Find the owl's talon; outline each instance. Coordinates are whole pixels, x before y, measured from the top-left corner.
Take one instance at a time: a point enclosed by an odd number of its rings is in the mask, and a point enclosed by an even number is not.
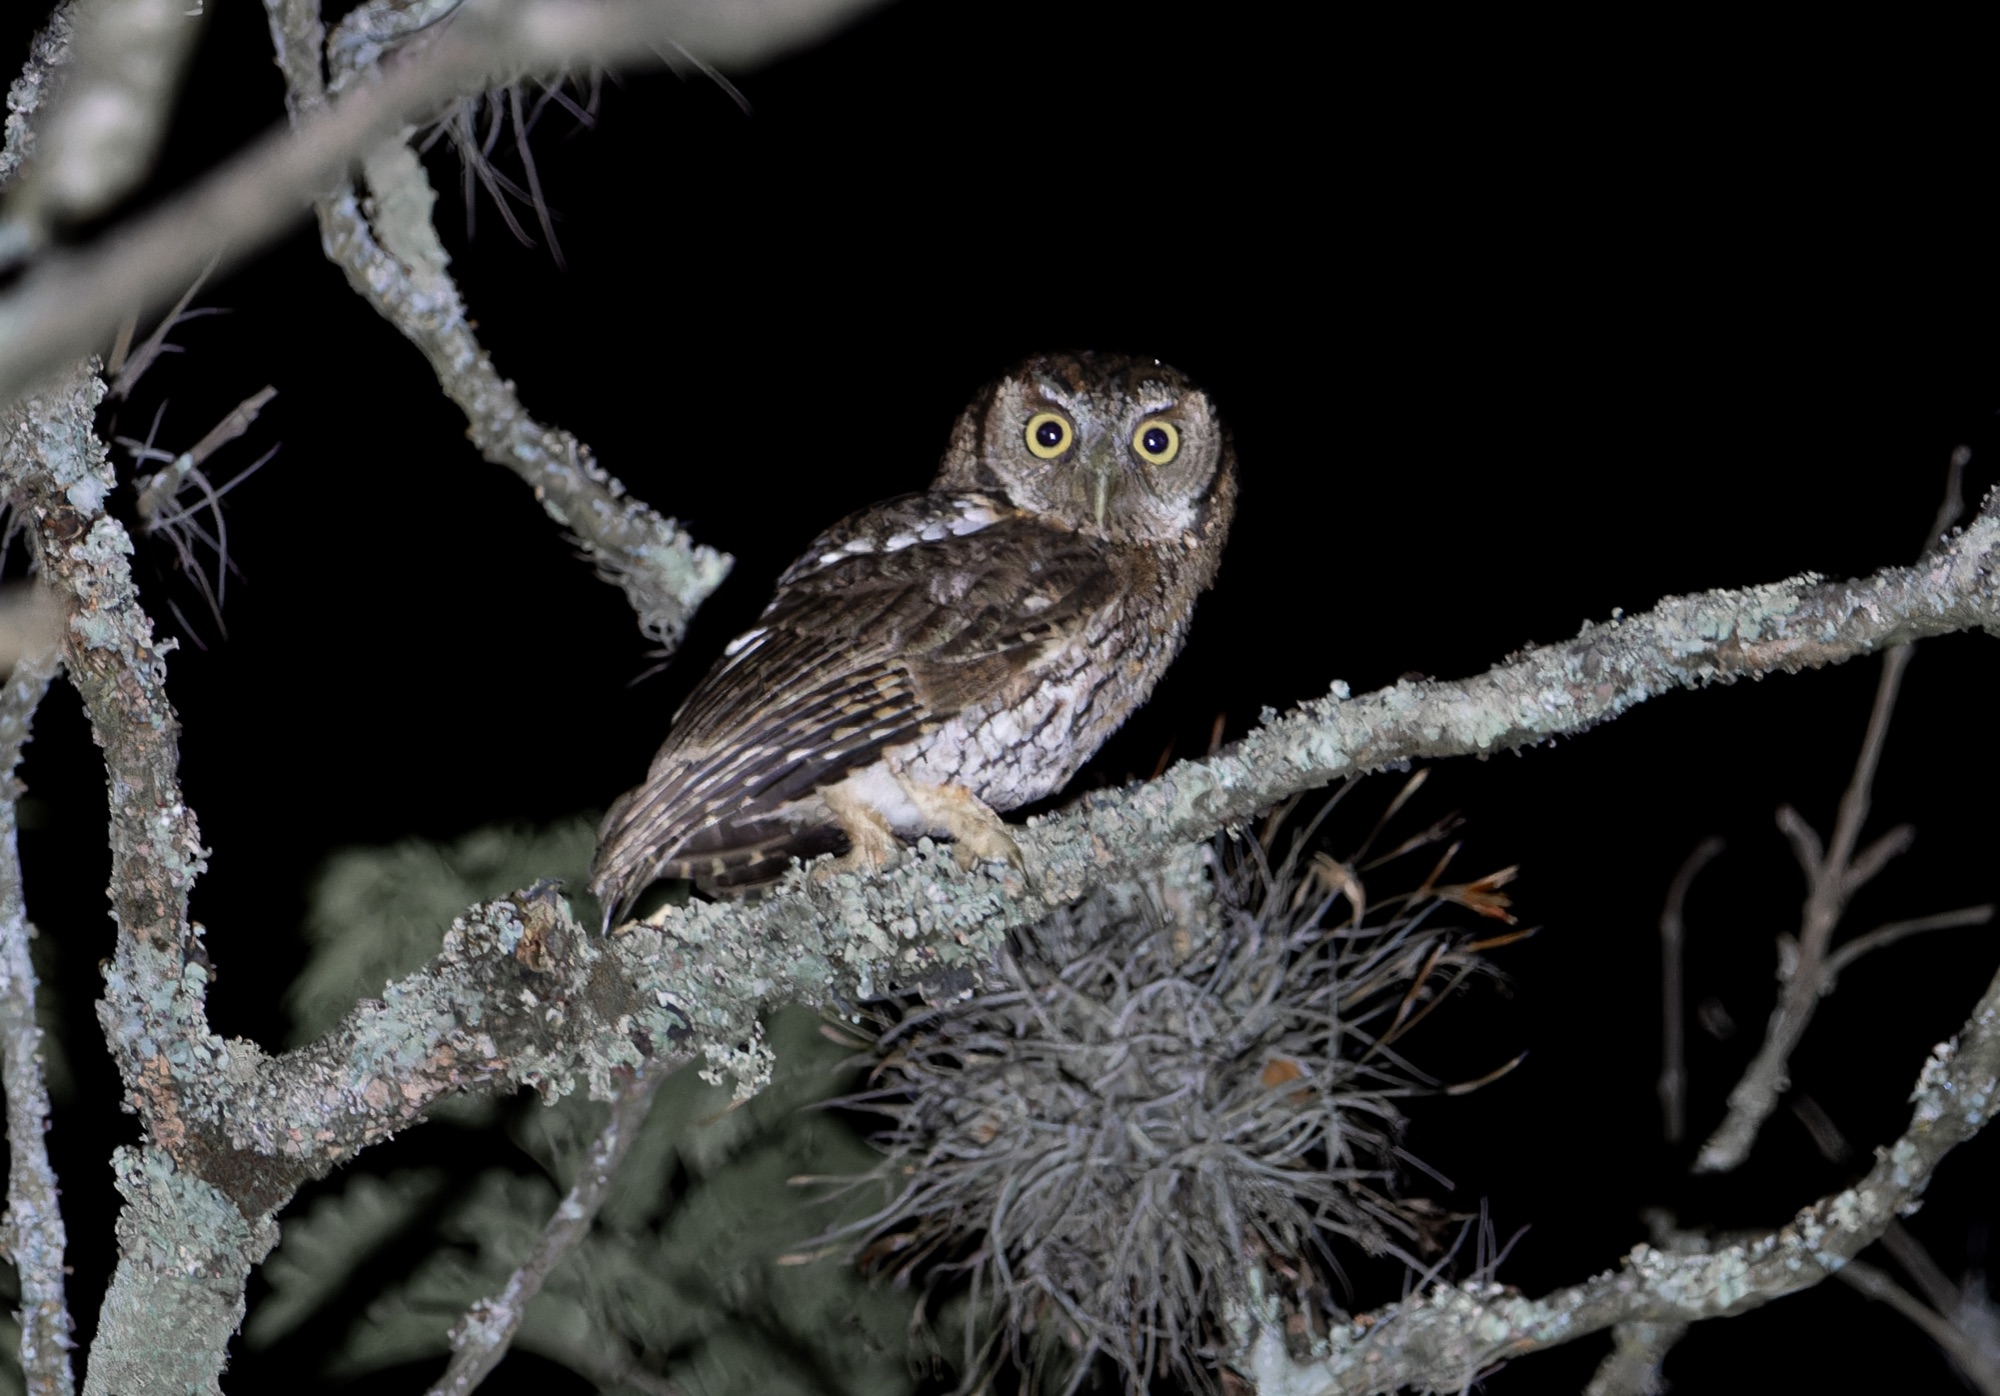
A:
[[[984,863],[1004,863],[1019,871],[1025,871],[1024,859],[1007,825],[993,809],[969,791],[957,785],[928,785],[902,778],[900,787],[930,826],[953,839],[953,856],[961,870],[968,871]]]
[[[1005,863],[1020,872],[1025,872],[1025,863],[1019,847],[996,816],[991,826],[975,826],[956,833],[952,852],[960,869],[968,872],[985,863]]]
[[[857,844],[848,853],[816,862],[812,868],[811,875],[816,884],[824,885],[847,873],[871,874],[893,866],[902,859],[900,847],[886,852],[873,846]]]
[[[822,797],[849,841],[849,852],[815,867],[813,877],[822,884],[848,872],[874,873],[901,861],[903,846],[883,816],[860,795],[843,784],[821,791]]]

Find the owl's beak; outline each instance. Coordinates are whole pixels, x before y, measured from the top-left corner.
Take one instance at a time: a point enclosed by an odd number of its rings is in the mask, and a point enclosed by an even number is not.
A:
[[[1086,468],[1089,475],[1090,501],[1097,526],[1102,527],[1110,500],[1121,480],[1122,474],[1119,463],[1115,459],[1099,458],[1088,461]]]

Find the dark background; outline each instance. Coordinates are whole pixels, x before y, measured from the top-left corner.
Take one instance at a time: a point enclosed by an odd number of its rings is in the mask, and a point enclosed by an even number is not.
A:
[[[441,228],[483,340],[534,414],[575,431],[629,487],[738,563],[658,677],[618,592],[595,581],[514,477],[478,459],[418,354],[350,293],[305,226],[200,297],[231,312],[188,325],[117,422],[137,436],[164,400],[161,443],[179,450],[267,381],[279,392],[250,435],[210,463],[223,476],[278,443],[275,461],[231,496],[228,639],[157,544],[136,562],[163,627],[172,598],[194,626],[171,668],[188,794],[214,856],[194,900],[220,974],[209,1003],[217,1030],[279,1044],[306,882],[331,849],[597,809],[639,776],[675,704],[818,527],[871,500],[921,486],[962,402],[1024,352],[1083,345],[1158,354],[1210,388],[1236,431],[1245,491],[1222,576],[1168,680],[1079,780],[1145,775],[1169,744],[1185,754],[1344,679],[1359,693],[1411,672],[1456,676],[1665,594],[1910,561],[1936,508],[1950,448],[1971,444],[1973,498],[2000,477],[1991,317],[1992,97],[1955,59],[1966,36],[1503,19],[1295,22],[1263,7],[969,3],[895,6],[815,51],[736,79],[750,112],[702,77],[607,81],[594,130],[551,109],[533,141],[566,262],[514,242],[483,195],[470,236],[450,156],[432,156]],[[1513,994],[1434,1017],[1423,1064],[1472,1075],[1526,1048],[1523,1068],[1477,1096],[1419,1107],[1410,1145],[1516,1244],[1500,1278],[1536,1294],[1606,1268],[1643,1235],[1640,1208],[1666,1204],[1690,1224],[1768,1228],[1849,1180],[1781,1110],[1740,1176],[1696,1184],[1684,1169],[1763,1030],[1778,933],[1795,930],[1802,883],[1771,816],[1787,800],[1825,831],[1864,727],[1877,669],[1870,663],[1657,700],[1606,729],[1522,755],[1439,767],[1424,801],[1467,814],[1466,875],[1518,862],[1517,908],[1541,935],[1503,955]],[[54,1120],[84,1338],[112,1256],[108,1145],[134,1132],[85,1009],[107,951],[102,775],[74,696],[59,690],[38,720],[24,845],[31,913],[54,944],[80,1089]],[[1914,820],[1919,840],[1855,905],[1854,930],[1992,897],[1995,644],[1964,635],[1925,644],[1911,668],[1868,833]],[[1958,1026],[2000,959],[1990,929],[1934,933],[1872,957],[1823,1008],[1793,1072],[1863,1154],[1896,1136],[1924,1053]],[[1916,1392],[1961,1389],[1933,1347],[1906,1323],[1833,1284],[1690,1334],[1666,1369],[1681,1390],[1841,1389],[1875,1363]],[[257,7],[216,8],[147,202],[253,137],[283,109]],[[1722,1041],[1691,1025],[1690,1143],[1659,1142],[1657,915],[1674,869],[1710,833],[1729,844],[1689,900],[1688,1002],[1716,1001],[1736,1028]],[[1984,1138],[1948,1160],[1912,1226],[1950,1274],[1983,1264],[1998,1144]],[[1496,1393],[1580,1389],[1603,1338],[1525,1360],[1488,1383]],[[279,1379],[246,1355],[228,1381],[245,1392]]]

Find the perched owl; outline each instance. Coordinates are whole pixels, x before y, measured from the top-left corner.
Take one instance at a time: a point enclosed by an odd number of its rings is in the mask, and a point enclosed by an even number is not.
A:
[[[1086,353],[1033,357],[981,394],[960,417],[931,488],[859,511],[820,536],[786,572],[757,625],[734,640],[682,707],[644,782],[615,802],[602,827],[590,881],[612,924],[656,878],[690,878],[707,892],[734,890],[776,877],[791,860],[847,848],[847,866],[881,865],[919,835],[951,837],[961,862],[1019,857],[997,814],[1057,791],[1147,696],[1182,644],[1197,596],[1214,580],[1236,499],[1234,451],[1208,397],[1176,371],[1154,361]]]

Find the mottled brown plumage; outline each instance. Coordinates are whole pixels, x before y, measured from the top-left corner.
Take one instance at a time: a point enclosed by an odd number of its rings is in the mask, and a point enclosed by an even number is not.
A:
[[[1209,399],[1176,371],[1150,360],[1086,354],[1034,357],[988,389],[961,416],[931,489],[861,510],[822,535],[786,572],[757,626],[736,639],[683,706],[644,783],[616,802],[603,824],[590,884],[613,920],[656,878],[684,877],[713,892],[769,880],[789,863],[847,846],[854,862],[882,862],[902,840],[928,834],[954,837],[963,857],[1013,857],[1012,844],[994,815],[1057,791],[1147,695],[1182,643],[1197,595],[1213,581],[1236,498],[1234,455]]]

